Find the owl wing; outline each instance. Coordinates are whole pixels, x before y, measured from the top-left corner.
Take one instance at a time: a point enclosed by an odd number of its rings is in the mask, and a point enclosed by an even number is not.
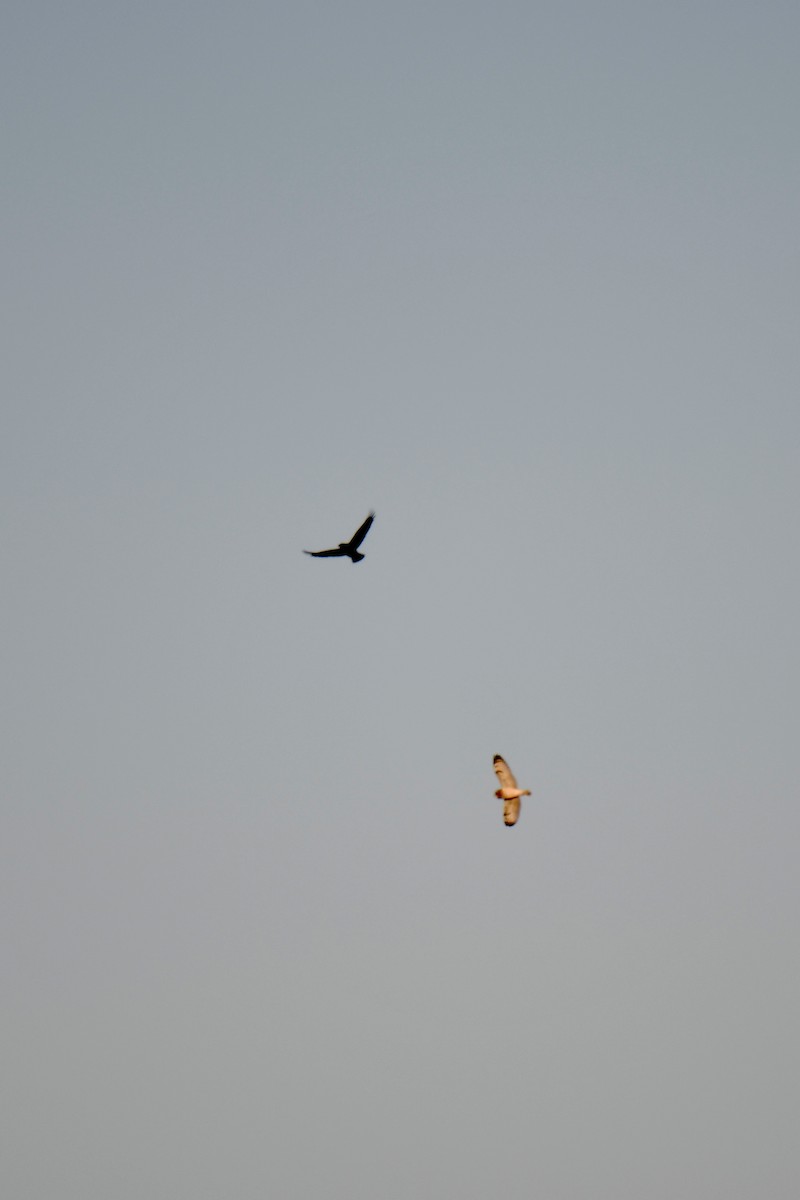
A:
[[[500,755],[494,755],[494,769],[502,788],[516,788],[517,784],[516,779],[505,761]]]
[[[504,801],[504,822],[506,826],[511,826],[515,825],[519,817],[521,805],[520,797],[517,797],[513,799]]]

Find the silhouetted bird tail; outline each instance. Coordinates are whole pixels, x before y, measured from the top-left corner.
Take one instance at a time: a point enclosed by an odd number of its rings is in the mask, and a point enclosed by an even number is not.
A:
[[[355,550],[350,551],[350,556],[353,563],[356,563],[362,560],[366,556]]]

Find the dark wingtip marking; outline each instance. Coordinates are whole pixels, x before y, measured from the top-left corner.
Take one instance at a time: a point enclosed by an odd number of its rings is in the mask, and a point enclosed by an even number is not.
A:
[[[504,761],[500,755],[495,753],[493,761],[495,762],[495,763],[499,761]]]

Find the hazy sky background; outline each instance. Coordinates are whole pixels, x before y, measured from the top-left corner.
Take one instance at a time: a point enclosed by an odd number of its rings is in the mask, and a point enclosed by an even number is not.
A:
[[[798,1194],[798,759],[799,111],[800,9],[792,3],[106,3],[18,3],[4,18],[0,55],[3,110],[2,701],[2,1190],[12,1200],[306,1200],[676,1200],[793,1200]],[[499,751],[533,793],[515,830],[504,829],[491,765]],[[362,565],[303,557],[348,536],[375,507]]]

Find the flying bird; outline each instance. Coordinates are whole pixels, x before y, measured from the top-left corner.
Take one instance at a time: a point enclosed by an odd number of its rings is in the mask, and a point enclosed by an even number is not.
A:
[[[496,754],[494,758],[494,769],[501,786],[495,791],[496,798],[504,800],[504,821],[506,826],[512,826],[516,824],[520,811],[520,798],[524,795],[530,796],[531,792],[527,789],[520,789],[514,776],[503,758]]]
[[[339,543],[338,547],[317,552],[303,551],[309,555],[315,557],[342,557],[349,556],[353,564],[362,560],[365,556],[359,552],[358,548],[366,536],[373,522],[375,513],[371,512],[367,518],[348,542]]]

